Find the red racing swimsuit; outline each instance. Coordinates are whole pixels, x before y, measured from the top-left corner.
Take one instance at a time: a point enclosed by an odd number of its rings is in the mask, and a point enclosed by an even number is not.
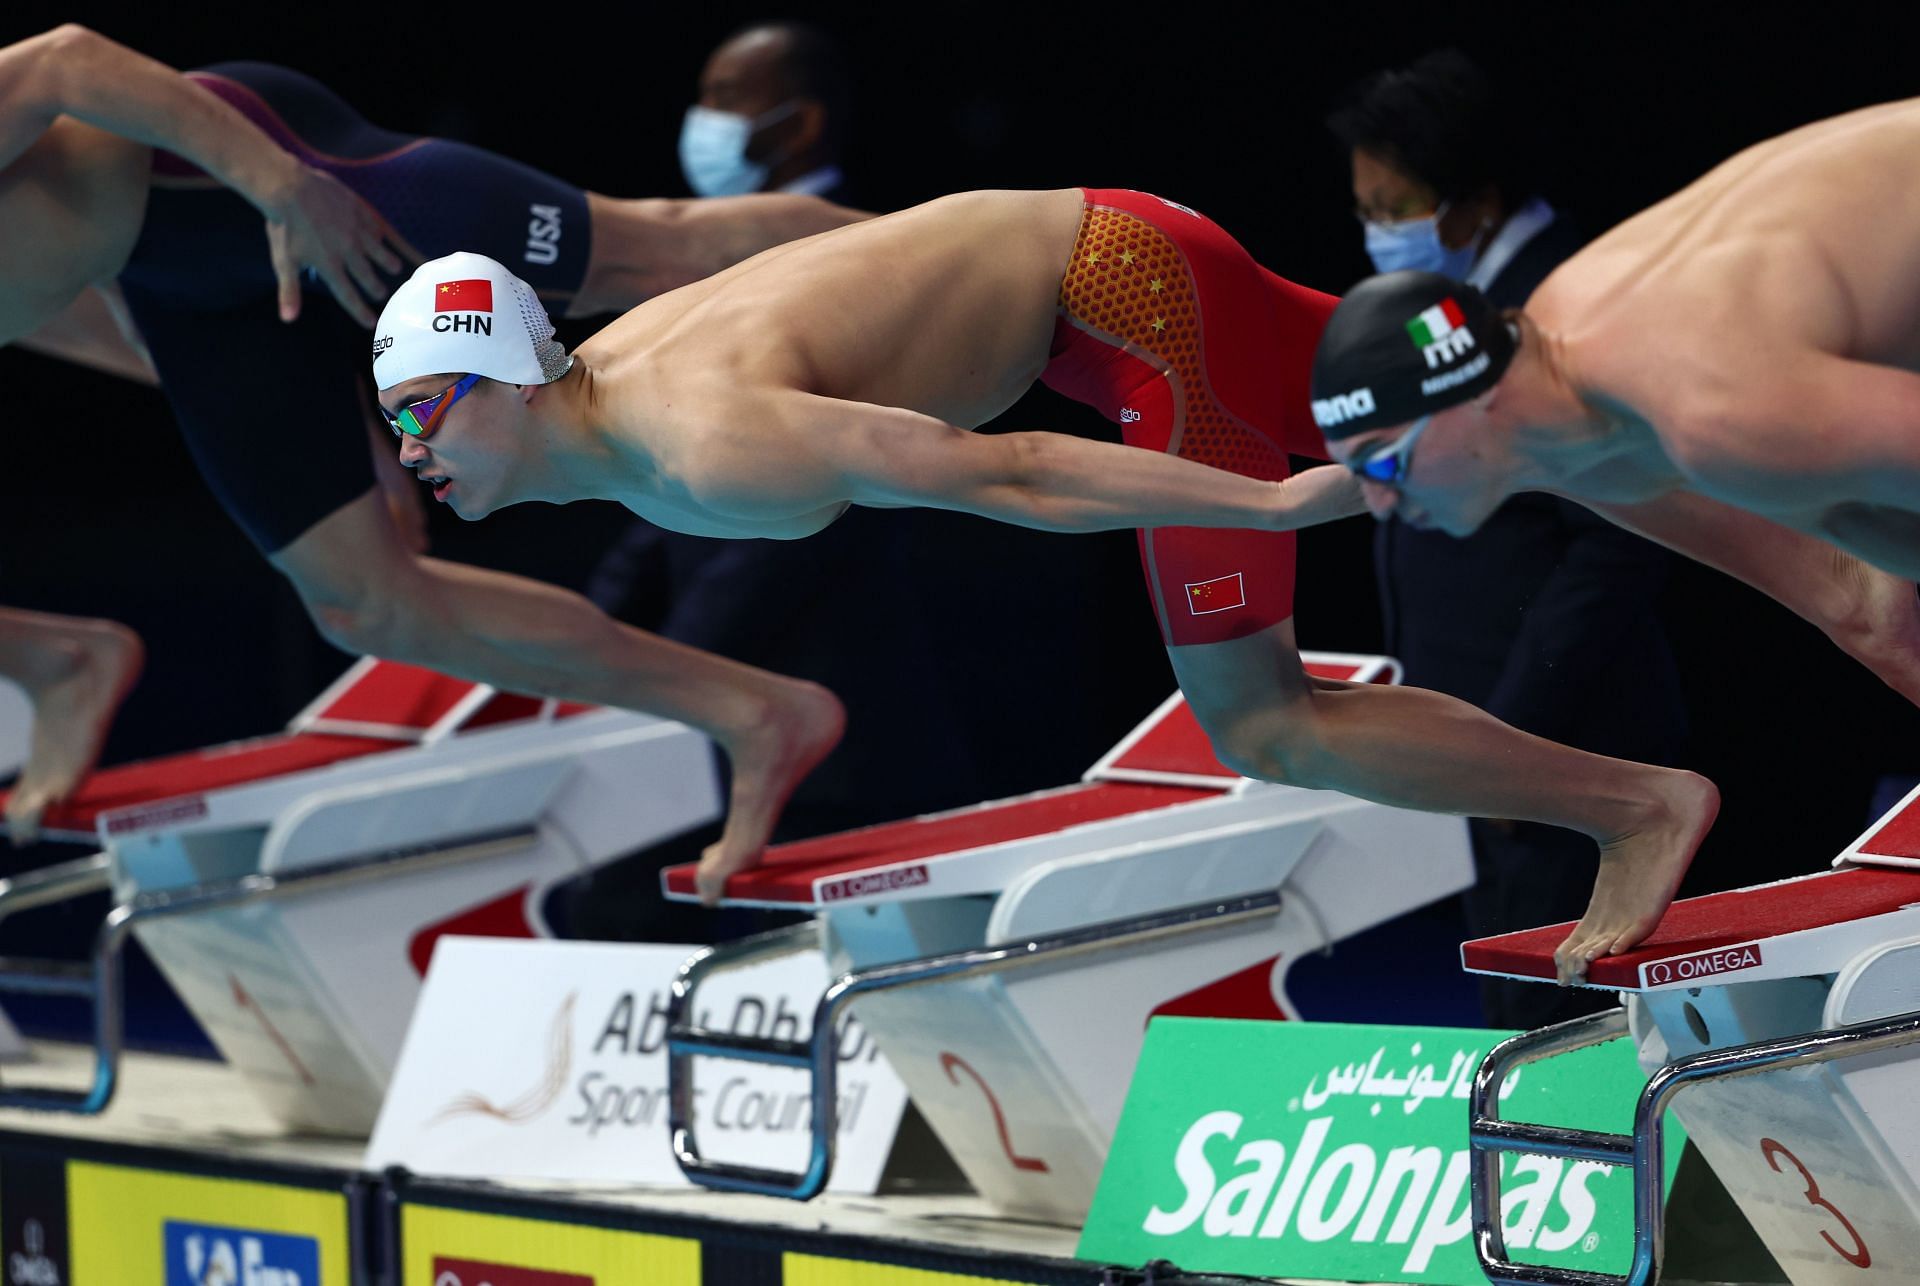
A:
[[[1272,482],[1288,477],[1290,453],[1328,459],[1328,449],[1310,413],[1309,378],[1312,355],[1337,299],[1284,280],[1262,267],[1220,227],[1185,207],[1150,195],[1125,190],[1085,189],[1086,206],[1071,262],[1061,286],[1051,359],[1041,378],[1056,391],[1094,407],[1121,426],[1124,442]],[[1250,635],[1293,615],[1295,534],[1226,529],[1158,528],[1138,532],[1142,558],[1165,642],[1170,646],[1213,643]]]

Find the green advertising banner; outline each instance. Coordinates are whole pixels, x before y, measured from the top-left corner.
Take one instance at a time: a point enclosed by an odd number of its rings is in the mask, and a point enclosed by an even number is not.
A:
[[[1483,1283],[1469,1235],[1468,1093],[1482,1056],[1508,1033],[1460,1029],[1162,1018],[1152,1024],[1077,1253],[1083,1259],[1133,1265],[1164,1258],[1188,1271],[1377,1282]],[[1510,1258],[1556,1266],[1622,1274],[1632,1255],[1632,1171],[1585,1162],[1510,1154],[1503,1158],[1504,1220]],[[1624,1134],[1644,1079],[1628,1041],[1621,1040],[1527,1066],[1510,1077],[1501,1097],[1503,1117]],[[1667,1177],[1670,1182],[1684,1136],[1668,1117]]]

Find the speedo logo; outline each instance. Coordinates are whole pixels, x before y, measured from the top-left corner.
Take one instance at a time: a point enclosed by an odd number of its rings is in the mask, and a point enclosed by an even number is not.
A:
[[[1331,427],[1374,412],[1376,408],[1375,399],[1369,386],[1323,399],[1315,399],[1312,403],[1313,416],[1320,427]]]
[[[1342,1238],[1354,1244],[1381,1243],[1407,1247],[1402,1272],[1425,1272],[1436,1251],[1464,1240],[1471,1229],[1468,1150],[1446,1153],[1434,1146],[1396,1146],[1382,1158],[1370,1144],[1354,1142],[1326,1151],[1334,1117],[1311,1117],[1291,1149],[1276,1139],[1253,1138],[1240,1145],[1225,1181],[1207,1153],[1216,1140],[1234,1143],[1244,1122],[1240,1114],[1224,1110],[1208,1113],[1192,1123],[1177,1148],[1173,1167],[1184,1193],[1176,1208],[1152,1207],[1141,1225],[1146,1234],[1171,1238],[1198,1226],[1208,1238],[1299,1239],[1316,1244]],[[1588,1239],[1598,1208],[1588,1185],[1595,1174],[1609,1175],[1612,1168],[1591,1162],[1523,1155],[1511,1167],[1512,1186],[1504,1186],[1503,1219],[1511,1250],[1566,1251]]]

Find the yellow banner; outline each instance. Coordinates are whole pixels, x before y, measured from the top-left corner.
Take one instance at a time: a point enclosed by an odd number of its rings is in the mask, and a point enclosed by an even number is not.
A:
[[[343,1193],[71,1161],[67,1171],[70,1220],[70,1260],[74,1286],[190,1286],[210,1280],[262,1280],[270,1270],[295,1273],[302,1286],[312,1277],[318,1286],[349,1286],[348,1211]]]
[[[1006,1280],[921,1270],[890,1265],[788,1253],[783,1256],[783,1286],[997,1286]],[[725,1286],[719,1282],[709,1286]]]
[[[556,1222],[408,1204],[402,1208],[403,1286],[597,1286],[701,1286],[701,1254],[699,1241]]]

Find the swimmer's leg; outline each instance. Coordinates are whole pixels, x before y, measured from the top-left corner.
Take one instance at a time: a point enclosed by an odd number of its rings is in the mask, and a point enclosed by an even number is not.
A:
[[[7,803],[6,817],[14,844],[27,844],[37,838],[40,819],[47,806],[67,799],[96,762],[112,718],[140,674],[145,648],[136,633],[112,621],[66,617],[0,608],[0,674],[20,685],[32,702],[34,717],[28,759]]]
[[[733,773],[729,813],[723,836],[703,855],[698,879],[703,898],[716,901],[728,875],[757,862],[792,790],[838,743],[844,727],[844,710],[827,689],[711,655],[621,624],[577,594],[522,577],[416,556],[403,549],[378,489],[347,503],[270,557],[293,583],[316,623],[332,642],[348,651],[410,662],[515,691],[629,708],[684,722],[707,734],[729,757]]]
[[[1563,983],[1582,977],[1590,959],[1628,949],[1653,932],[1718,810],[1718,791],[1702,776],[1582,752],[1519,731],[1464,702],[1427,690],[1311,679],[1302,671],[1290,619],[1242,639],[1168,649],[1183,691],[1223,761],[1247,776],[1315,788],[1335,789],[1380,803],[1427,811],[1540,822],[1585,833],[1601,847],[1600,872],[1587,914],[1555,954]]]

